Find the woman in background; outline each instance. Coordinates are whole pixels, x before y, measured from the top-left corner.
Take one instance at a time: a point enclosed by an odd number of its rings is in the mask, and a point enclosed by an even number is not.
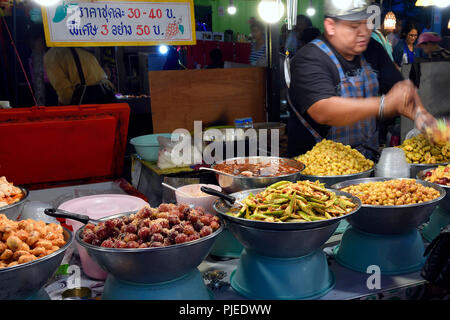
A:
[[[251,34],[253,41],[249,58],[249,63],[254,66],[265,67],[267,66],[266,46],[265,39],[265,26],[254,18],[250,20],[250,24]]]
[[[418,38],[418,29],[412,24],[408,24],[404,31],[402,39],[398,43],[394,48],[393,55],[394,61],[399,70],[403,64],[410,64],[414,63],[415,58],[422,56],[420,48],[415,48],[415,44]]]

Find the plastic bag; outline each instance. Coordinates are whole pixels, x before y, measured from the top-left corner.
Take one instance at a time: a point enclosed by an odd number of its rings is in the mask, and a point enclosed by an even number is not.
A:
[[[194,164],[201,163],[202,155],[201,153],[195,146],[189,145],[182,149],[179,141],[172,142],[171,138],[162,137],[158,137],[158,139],[160,146],[157,165],[160,169],[166,169],[189,166]]]

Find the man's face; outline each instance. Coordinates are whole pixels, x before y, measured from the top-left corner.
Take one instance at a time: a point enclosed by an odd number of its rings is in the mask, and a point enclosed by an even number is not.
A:
[[[338,50],[346,54],[353,55],[360,55],[367,49],[371,36],[373,30],[368,28],[367,20],[353,21],[333,20],[330,24],[334,24],[334,26],[330,25],[328,32],[335,40],[332,45],[336,45]]]

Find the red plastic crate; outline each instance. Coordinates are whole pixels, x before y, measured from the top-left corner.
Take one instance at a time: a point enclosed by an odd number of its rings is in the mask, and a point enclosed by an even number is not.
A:
[[[78,183],[83,180],[87,182],[115,178],[122,174],[127,137],[128,125],[130,110],[128,104],[108,104],[104,105],[92,105],[24,108],[0,110],[0,176],[5,176],[16,185],[24,185],[32,188],[33,185],[63,183],[68,184],[72,181]]]

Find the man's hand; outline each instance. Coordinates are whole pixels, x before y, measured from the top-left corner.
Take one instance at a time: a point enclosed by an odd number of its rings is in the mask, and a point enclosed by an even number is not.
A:
[[[388,93],[385,98],[385,104],[383,113],[384,117],[393,117],[399,114],[404,116],[412,120],[414,120],[416,113],[417,108],[416,101],[417,94],[416,89],[413,83],[409,80],[405,80],[397,83]]]

